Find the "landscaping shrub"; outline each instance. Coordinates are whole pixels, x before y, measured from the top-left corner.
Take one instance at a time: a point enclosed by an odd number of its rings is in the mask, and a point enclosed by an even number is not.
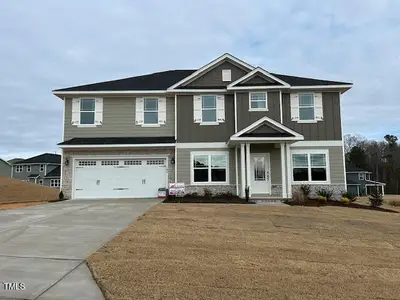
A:
[[[304,200],[308,199],[311,192],[311,186],[307,184],[302,184],[300,187],[300,191],[301,191],[304,197]]]
[[[346,203],[355,202],[357,200],[357,196],[355,194],[344,191],[341,193],[342,199],[342,201]]]
[[[204,197],[208,199],[212,199],[213,198],[213,194],[212,191],[206,188],[204,190]]]
[[[371,206],[376,207],[380,207],[383,203],[383,197],[378,187],[374,187],[376,188],[371,189],[371,192],[369,196],[369,199]]]
[[[326,204],[327,201],[331,200],[333,195],[333,191],[329,189],[325,188],[322,188],[318,190],[317,191],[318,199],[317,197],[318,202],[322,204]]]
[[[63,191],[60,191],[58,197],[58,198],[60,201],[65,200],[64,193],[63,195]]]

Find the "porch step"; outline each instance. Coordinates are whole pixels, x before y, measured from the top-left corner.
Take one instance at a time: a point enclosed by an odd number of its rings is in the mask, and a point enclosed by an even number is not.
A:
[[[258,205],[275,205],[280,206],[280,205],[284,206],[288,205],[284,203],[283,204],[282,199],[252,199],[250,200],[254,202]]]

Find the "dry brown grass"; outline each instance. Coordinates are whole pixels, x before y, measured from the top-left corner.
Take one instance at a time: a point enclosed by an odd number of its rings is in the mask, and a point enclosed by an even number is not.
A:
[[[88,259],[88,265],[107,299],[117,300],[138,299],[342,299],[400,299],[400,214],[339,207],[283,207],[240,205],[159,204],[133,223],[113,240]]]
[[[0,210],[5,210],[21,208],[38,205],[48,203],[46,202],[24,202],[22,203],[12,203],[0,204]]]
[[[19,180],[0,176],[0,203],[11,203],[28,202],[39,201],[39,202],[55,200],[58,199],[59,189],[41,186],[37,184],[29,183]]]
[[[388,194],[383,197],[384,199],[384,207],[388,208],[393,206],[398,207],[400,206],[400,195],[392,195]],[[367,196],[363,196],[358,198],[357,202],[362,203],[369,204],[369,201]]]

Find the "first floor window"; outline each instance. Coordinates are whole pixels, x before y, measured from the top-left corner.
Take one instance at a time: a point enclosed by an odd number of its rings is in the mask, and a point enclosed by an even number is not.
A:
[[[144,124],[158,124],[158,99],[156,98],[145,98],[144,101]]]
[[[195,153],[193,156],[192,166],[193,170],[193,177],[192,179],[193,183],[227,183],[228,161],[228,153],[214,153],[210,154],[204,153]]]
[[[250,95],[250,110],[267,110],[267,93],[265,92],[251,92]]]
[[[43,179],[39,179],[38,183],[40,184],[38,185],[43,185]]]
[[[315,120],[315,113],[314,98],[314,94],[310,93],[311,94],[299,94],[299,120],[309,121],[310,120]]]
[[[328,180],[327,153],[308,153],[304,152],[302,153],[292,153],[293,182],[327,182]]]
[[[60,179],[51,179],[50,182],[50,187],[60,187]]]
[[[88,125],[95,124],[95,99],[81,99],[80,102],[80,124]]]
[[[46,165],[40,165],[40,172],[44,172],[45,166]]]
[[[23,166],[21,165],[17,165],[15,169],[16,173],[24,172],[23,171]]]
[[[214,95],[205,95],[203,96],[202,97],[202,122],[217,122],[217,115],[216,96]]]

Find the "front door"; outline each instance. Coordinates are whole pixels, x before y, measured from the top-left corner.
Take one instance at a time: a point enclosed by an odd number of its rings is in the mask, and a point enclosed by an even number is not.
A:
[[[255,153],[251,155],[251,194],[271,194],[270,179],[270,157],[269,153]]]

